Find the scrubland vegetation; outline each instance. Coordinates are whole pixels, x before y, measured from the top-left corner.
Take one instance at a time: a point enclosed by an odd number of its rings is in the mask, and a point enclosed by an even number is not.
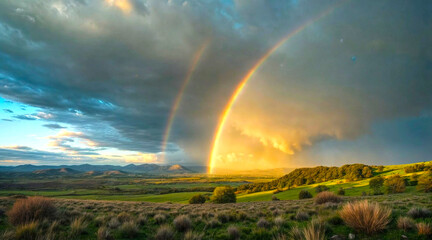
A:
[[[364,172],[371,176],[367,178],[362,175],[364,167],[352,167],[363,177],[355,181],[344,178],[322,181],[307,185],[292,185],[272,190],[252,193],[241,191],[237,181],[230,185],[233,181],[221,181],[203,184],[215,184],[211,192],[180,192],[186,194],[180,202],[190,204],[180,204],[169,194],[152,194],[164,203],[155,203],[139,201],[105,201],[78,199],[64,199],[55,196],[50,198],[15,195],[0,197],[0,239],[161,239],[273,239],[277,240],[290,239],[432,239],[432,200],[431,189],[432,173],[426,170],[429,163],[419,167],[414,165],[372,167]],[[135,185],[122,183],[121,189],[134,189]],[[178,183],[179,178],[169,180],[187,187],[184,178]],[[131,200],[125,192],[117,198]],[[320,175],[324,175],[323,168],[313,168]],[[279,182],[283,179],[291,179],[288,176],[267,183]],[[207,181],[203,178],[195,178],[196,181]],[[326,168],[331,172],[338,168]],[[304,170],[310,174],[312,170]],[[266,185],[260,182],[259,186]],[[412,173],[411,166],[415,169]],[[69,195],[73,198],[78,196]]]

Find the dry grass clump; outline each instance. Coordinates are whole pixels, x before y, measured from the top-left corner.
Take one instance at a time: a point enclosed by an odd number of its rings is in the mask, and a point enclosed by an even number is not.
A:
[[[117,219],[122,223],[126,222],[131,220],[131,215],[125,212],[122,212],[117,215]]]
[[[432,235],[432,229],[429,223],[425,223],[422,222],[418,223],[416,225],[418,235],[424,235],[428,236]]]
[[[17,225],[29,223],[35,221],[46,219],[51,219],[55,217],[56,209],[51,200],[43,197],[30,197],[25,199],[20,199],[15,202],[12,208],[7,214],[9,220],[12,224]]]
[[[108,225],[111,229],[115,229],[119,227],[120,225],[120,223],[118,219],[116,218],[118,217],[113,217],[113,219],[112,217],[108,223]]]
[[[292,228],[289,235],[291,237],[289,238],[295,240],[300,239],[304,239],[303,233],[301,229],[298,227],[296,226]]]
[[[39,234],[39,230],[38,228],[39,226],[38,222],[30,222],[32,223],[28,223],[18,226],[15,233],[15,239],[29,240],[36,239],[40,238]]]
[[[398,218],[397,223],[397,227],[405,231],[412,229],[415,227],[415,223],[414,220],[408,217],[402,217],[402,216]]]
[[[73,220],[70,226],[70,234],[72,237],[76,237],[84,233],[86,228],[87,228],[87,223],[83,220],[85,219],[81,217]]]
[[[264,218],[260,218],[257,223],[257,227],[262,228],[268,228],[270,227],[270,223],[265,219]]]
[[[137,236],[139,232],[139,230],[137,224],[133,221],[126,221],[128,222],[124,222],[120,227],[119,230],[122,236],[128,238],[133,238]]]
[[[308,220],[310,216],[309,215],[307,212],[300,210],[296,213],[295,219],[299,221],[304,221]]]
[[[112,240],[114,239],[113,236],[111,236],[109,229],[105,227],[100,227],[97,232],[97,239],[100,240]]]
[[[303,236],[305,240],[324,240],[325,238],[325,227],[319,220],[315,219],[314,218],[303,230]]]
[[[368,234],[372,234],[380,231],[386,228],[386,227],[390,221],[391,210],[389,208],[381,206],[377,203],[370,203],[366,200],[364,201],[359,201],[346,204],[340,212],[341,217],[347,225],[354,229],[358,231],[367,233]]]
[[[190,219],[187,215],[179,215],[181,216],[177,216],[174,220],[173,223],[175,227],[178,231],[183,232],[190,229],[192,227],[192,223]]]
[[[155,234],[155,239],[158,240],[170,240],[174,238],[174,234],[175,234],[173,229],[168,225],[162,225],[157,231],[156,236]]]
[[[239,229],[235,226],[229,226],[227,229],[228,237],[231,239],[240,239],[241,234]]]
[[[421,218],[426,218],[431,216],[432,214],[432,212],[428,209],[427,208],[413,207],[407,213],[407,215],[414,219]]]
[[[278,227],[282,227],[285,223],[285,221],[283,217],[281,216],[279,216],[275,218],[274,221],[275,225]]]
[[[322,204],[330,202],[331,203],[338,203],[342,201],[342,199],[341,197],[337,195],[332,192],[327,191],[323,191],[323,192],[318,193],[316,197],[315,198],[315,203],[318,204]]]
[[[160,214],[157,214],[153,217],[156,223],[160,224],[161,223],[165,222],[166,220],[166,216],[164,214],[158,213]]]
[[[207,224],[210,228],[214,228],[222,224],[217,219],[213,218],[214,219],[210,219]]]
[[[192,232],[193,231],[189,231],[185,233],[183,240],[200,240],[202,239],[204,234],[202,232],[201,234]]]

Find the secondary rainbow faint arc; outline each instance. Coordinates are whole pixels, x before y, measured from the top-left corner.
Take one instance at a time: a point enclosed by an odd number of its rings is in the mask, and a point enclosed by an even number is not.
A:
[[[180,88],[172,106],[168,120],[166,125],[164,134],[163,139],[161,151],[162,153],[162,161],[166,160],[165,159],[165,152],[167,144],[170,134],[173,122],[179,106],[181,102],[184,92],[187,86],[190,81],[195,70],[203,54],[210,43],[209,39],[204,42],[196,52],[193,57],[192,61],[189,68],[184,80]]]
[[[280,40],[261,57],[253,66],[242,79],[233,93],[230,98],[220,117],[218,126],[214,135],[213,144],[209,158],[209,167],[208,171],[211,175],[214,170],[216,152],[219,146],[220,137],[223,130],[231,109],[234,103],[245,86],[248,81],[265,61],[280,47],[288,40],[312,24],[318,20],[330,14],[335,9],[347,1],[342,1],[335,6],[333,6],[328,9],[324,11],[316,17],[306,22],[291,32],[286,35]]]

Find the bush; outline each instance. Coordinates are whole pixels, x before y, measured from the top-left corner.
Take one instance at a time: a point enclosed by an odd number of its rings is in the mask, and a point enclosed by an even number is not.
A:
[[[178,231],[183,232],[190,229],[192,227],[192,223],[190,219],[187,215],[179,215],[181,216],[177,216],[174,220],[173,223],[175,227]]]
[[[389,194],[398,193],[402,193],[404,192],[406,187],[404,179],[399,175],[393,175],[385,180],[384,185],[386,189],[386,193],[391,193]]]
[[[200,194],[196,195],[195,195],[189,200],[189,204],[201,204],[206,202],[206,200],[205,196],[204,196]]]
[[[111,229],[115,229],[120,226],[120,224],[119,220],[115,217],[113,217],[113,219],[112,217],[108,223],[108,225]]]
[[[32,223],[27,223],[23,225],[18,226],[16,230],[16,234],[15,235],[16,239],[21,240],[32,240],[40,238],[38,228],[38,223],[36,222],[30,222]]]
[[[299,210],[296,214],[295,219],[301,221],[305,221],[309,219],[309,214],[306,212]]]
[[[421,218],[426,218],[431,216],[431,211],[429,209],[425,208],[413,207],[407,213],[407,215],[414,219]]]
[[[260,218],[257,223],[257,227],[260,228],[268,228],[270,227],[270,223],[265,219],[264,218]]]
[[[236,201],[236,197],[235,192],[233,188],[229,186],[225,186],[227,187],[216,187],[213,193],[212,200],[215,203],[235,203]]]
[[[271,197],[272,201],[279,201],[280,200],[277,196],[273,195],[272,194],[272,199]]]
[[[311,198],[313,197],[311,193],[309,191],[305,190],[301,190],[299,193],[299,199],[306,199]]]
[[[325,240],[325,227],[321,222],[316,219],[313,219],[303,230],[303,235],[305,240]]]
[[[323,185],[319,185],[315,187],[315,192],[318,193],[325,191],[328,191],[329,189],[327,186]]]
[[[374,195],[378,195],[382,193],[381,189],[383,186],[384,182],[384,178],[380,177],[382,176],[378,176],[373,178],[369,181],[369,188],[372,189]]]
[[[327,222],[332,225],[339,225],[343,224],[343,219],[339,216],[333,216],[329,218],[328,218]]]
[[[279,216],[275,218],[274,221],[275,225],[279,227],[282,227],[285,223],[285,221],[283,217],[281,216]]]
[[[120,227],[119,229],[121,236],[128,238],[134,238],[138,235],[139,231],[137,224],[133,221],[127,221],[129,222],[124,222]]]
[[[397,223],[397,227],[402,230],[407,231],[414,228],[415,226],[415,221],[408,217],[402,217],[402,216],[398,218]]]
[[[417,223],[416,226],[418,234],[419,235],[425,235],[427,236],[432,235],[432,231],[431,226],[427,223],[419,222],[421,223]]]
[[[354,229],[360,232],[364,232],[368,234],[372,234],[380,231],[386,228],[386,227],[390,221],[391,210],[389,208],[381,206],[377,203],[370,203],[366,200],[346,204],[341,211],[340,214],[341,217],[347,225]]]
[[[156,236],[155,234],[155,239],[158,240],[172,240],[174,237],[174,232],[172,228],[168,225],[162,225],[157,231]]]
[[[125,212],[122,212],[117,215],[117,219],[118,219],[120,223],[123,223],[131,220],[131,218],[130,214],[129,214]]]
[[[227,229],[227,232],[230,239],[239,239],[241,234],[240,233],[239,229],[237,227],[233,226],[229,226]]]
[[[345,190],[342,188],[340,188],[337,193],[337,195],[339,195],[344,196],[345,194]]]
[[[56,209],[50,200],[43,197],[30,197],[26,199],[20,199],[15,202],[11,210],[7,214],[10,222],[15,225],[20,225],[37,221],[41,221],[45,219],[53,219],[56,213]]]
[[[425,174],[421,175],[418,179],[417,190],[424,192],[432,192],[432,171],[430,171]]]
[[[342,198],[338,196],[332,192],[326,191],[318,193],[316,197],[315,198],[315,203],[317,204],[321,204],[329,202],[336,203],[338,203],[342,201]]]

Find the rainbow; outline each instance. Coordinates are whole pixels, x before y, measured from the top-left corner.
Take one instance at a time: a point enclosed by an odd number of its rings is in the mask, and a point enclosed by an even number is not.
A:
[[[162,157],[162,161],[166,160],[165,159],[165,152],[167,144],[170,134],[173,122],[179,106],[181,102],[184,92],[187,86],[190,81],[195,70],[205,50],[208,46],[210,42],[210,40],[206,40],[200,47],[196,52],[193,57],[190,66],[183,82],[175,99],[172,107],[170,113],[165,129],[163,137],[162,148],[161,147]]]
[[[222,113],[217,126],[214,136],[213,141],[213,145],[210,153],[209,160],[209,164],[208,173],[212,174],[214,172],[216,153],[219,147],[220,139],[222,133],[227,119],[230,113],[232,107],[239,95],[242,91],[249,80],[255,73],[259,68],[273,53],[287,41],[315,22],[327,16],[346,1],[342,1],[337,4],[324,11],[314,18],[309,20],[301,25],[297,28],[286,35],[280,40],[263,55],[252,67],[242,79],[235,90],[231,96]]]

